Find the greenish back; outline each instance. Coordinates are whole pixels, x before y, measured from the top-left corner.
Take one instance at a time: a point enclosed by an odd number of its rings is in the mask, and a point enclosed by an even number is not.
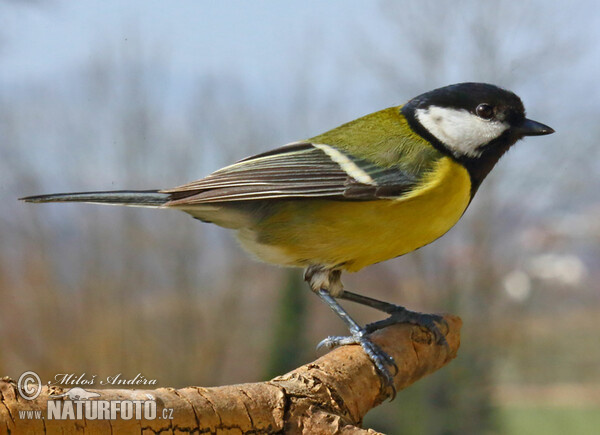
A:
[[[413,131],[400,111],[403,106],[395,106],[361,117],[308,140],[314,143],[319,143],[334,146],[356,158],[374,163],[381,168],[394,169],[413,175],[419,175],[429,171],[438,159],[442,158],[443,154],[437,150],[427,141]]]

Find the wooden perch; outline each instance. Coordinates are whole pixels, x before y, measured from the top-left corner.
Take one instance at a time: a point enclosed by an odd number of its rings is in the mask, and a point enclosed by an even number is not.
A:
[[[48,418],[48,401],[60,403],[64,414],[69,397],[51,399],[49,395],[64,394],[68,389],[44,386],[40,395],[33,401],[25,400],[18,395],[16,382],[6,378],[0,381],[0,433],[85,433],[94,434],[117,433],[184,433],[188,432],[269,433],[376,433],[359,428],[364,415],[387,398],[380,392],[380,380],[372,364],[358,345],[339,347],[320,358],[289,373],[266,382],[209,388],[189,387],[180,389],[162,388],[151,390],[100,389],[87,391],[101,395],[79,403],[83,406],[90,401],[99,400],[104,401],[125,400],[136,401],[152,399],[156,401],[156,419],[118,418],[111,420],[74,419],[60,420]],[[394,325],[372,334],[373,340],[395,359],[398,366],[395,384],[398,391],[439,369],[455,357],[460,343],[461,318],[445,314],[448,327],[446,334],[448,348],[434,344],[432,334],[419,327],[407,325]],[[42,410],[43,419],[25,418],[22,411]],[[57,405],[50,403],[56,413]]]

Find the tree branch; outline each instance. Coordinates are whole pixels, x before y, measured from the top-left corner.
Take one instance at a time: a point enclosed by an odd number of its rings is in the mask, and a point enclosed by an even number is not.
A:
[[[67,398],[53,399],[48,396],[64,393],[69,389],[44,386],[40,395],[33,401],[24,400],[18,393],[16,383],[8,378],[0,379],[0,433],[98,433],[161,432],[217,432],[230,430],[234,433],[301,433],[375,433],[360,428],[364,414],[387,399],[382,392],[379,378],[372,364],[359,346],[344,346],[330,352],[322,357],[289,373],[266,382],[209,388],[189,387],[180,389],[164,388],[152,390],[99,389],[86,391],[99,393],[100,397],[78,402]],[[409,325],[394,325],[372,334],[373,340],[395,359],[398,366],[395,384],[398,391],[442,367],[455,357],[460,343],[461,318],[450,315],[444,315],[449,328],[445,332],[449,348],[434,344],[432,335],[422,328]],[[155,419],[140,418],[123,419],[124,415],[118,412],[113,420],[84,418],[61,420],[49,419],[48,402],[61,401],[60,408],[63,415],[80,402],[84,414],[92,401],[113,401],[117,400],[146,401],[151,397],[156,403],[157,414]],[[42,410],[43,419],[28,418],[18,411]],[[56,414],[57,404],[51,404]]]

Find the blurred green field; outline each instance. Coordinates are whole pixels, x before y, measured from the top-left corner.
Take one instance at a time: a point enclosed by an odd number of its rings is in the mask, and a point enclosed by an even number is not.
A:
[[[525,434],[532,435],[540,434],[547,435],[561,435],[565,434],[574,435],[590,435],[600,433],[600,407],[575,408],[565,407],[519,406],[506,406],[496,410],[497,420],[500,424],[502,434],[509,435],[521,435]]]

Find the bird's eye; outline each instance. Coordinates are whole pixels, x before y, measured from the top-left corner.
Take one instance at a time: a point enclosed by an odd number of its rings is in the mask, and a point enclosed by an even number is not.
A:
[[[477,106],[476,111],[477,116],[484,119],[488,119],[492,118],[494,111],[493,112],[493,107],[488,104],[483,103]]]

